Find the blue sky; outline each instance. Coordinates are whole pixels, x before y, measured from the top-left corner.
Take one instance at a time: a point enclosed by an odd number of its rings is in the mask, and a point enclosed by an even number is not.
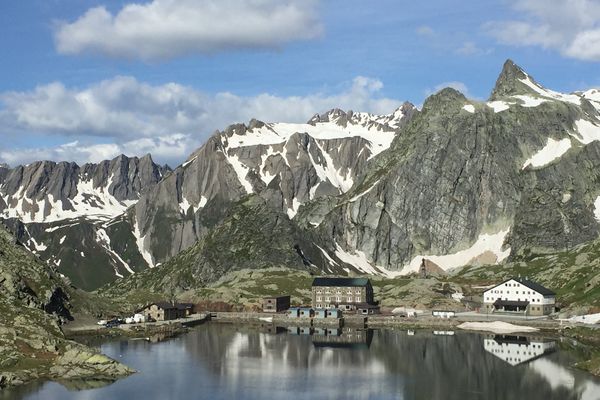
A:
[[[436,0],[427,2],[338,0],[138,0],[137,6],[128,1],[50,0],[13,1],[0,4],[0,46],[2,78],[0,82],[0,160],[13,165],[39,159],[95,161],[122,153],[138,156],[150,151],[158,161],[178,164],[216,129],[255,117],[268,121],[304,121],[314,114],[335,107],[388,114],[405,99],[420,105],[426,96],[447,85],[457,87],[471,98],[486,99],[505,60],[511,58],[547,87],[565,92],[600,86],[600,4],[591,0]]]

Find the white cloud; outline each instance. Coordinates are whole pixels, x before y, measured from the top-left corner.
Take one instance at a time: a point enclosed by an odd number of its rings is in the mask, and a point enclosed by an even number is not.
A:
[[[129,155],[142,155],[150,151],[159,161],[174,164],[182,160],[215,130],[237,122],[245,122],[255,118],[265,121],[305,122],[313,115],[335,107],[384,114],[391,112],[403,102],[399,100],[377,96],[384,84],[376,79],[358,76],[340,93],[317,93],[305,96],[280,97],[266,93],[245,97],[226,92],[210,95],[192,88],[173,83],[155,86],[140,82],[131,77],[118,77],[98,83],[82,89],[66,88],[62,83],[51,83],[26,92],[0,92],[0,134],[45,135],[68,139],[69,143],[64,145],[21,150],[4,148],[0,153],[0,160],[12,165],[39,159],[90,161],[107,158],[123,152]],[[114,144],[89,145],[100,140]]]
[[[466,41],[458,48],[455,51],[457,54],[465,56],[484,55],[490,55],[494,50],[490,48],[486,49],[481,48],[475,43],[471,41]]]
[[[600,61],[600,2],[593,0],[518,0],[513,2],[513,8],[522,15],[522,19],[505,21],[493,21],[484,25],[484,29],[502,44],[520,46],[539,46],[546,49],[556,50],[565,56],[577,59],[591,61]]]
[[[426,37],[432,37],[436,36],[436,34],[432,27],[426,25],[422,25],[417,28],[416,31],[418,35]]]
[[[233,49],[258,48],[277,48],[291,41],[311,39],[320,36],[323,30],[317,14],[318,0],[154,0],[144,4],[127,4],[115,16],[102,6],[92,8],[72,23],[59,22],[55,34],[55,43],[59,52],[65,54],[93,53],[122,58],[138,58],[146,60],[166,59],[188,54],[209,53]]]
[[[41,160],[51,160],[60,161],[65,160],[77,162],[81,164],[89,162],[94,163],[113,158],[121,154],[132,156],[139,156],[150,153],[155,160],[168,163],[173,166],[189,155],[190,151],[200,144],[199,140],[191,135],[175,134],[167,136],[154,138],[146,138],[119,143],[99,144],[92,144],[85,142],[75,141],[56,146],[52,146],[36,148],[14,149],[6,149],[0,150],[0,160],[10,165],[25,164]]]

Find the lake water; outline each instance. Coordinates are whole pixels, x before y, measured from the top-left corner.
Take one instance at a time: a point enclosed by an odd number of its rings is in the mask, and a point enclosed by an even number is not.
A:
[[[64,386],[55,382],[33,384],[9,391],[0,391],[0,399],[128,399],[312,399],[442,399],[446,400],[487,399],[600,400],[600,380],[569,366],[578,359],[578,348],[569,341],[555,341],[532,337],[483,335],[461,332],[446,332],[386,330],[363,331],[347,330],[318,330],[311,335],[301,329],[279,329],[275,332],[267,327],[238,326],[212,323],[197,327],[188,334],[158,343],[136,340],[102,343],[101,348],[104,353],[138,370],[137,374],[111,384],[100,382],[71,382]]]

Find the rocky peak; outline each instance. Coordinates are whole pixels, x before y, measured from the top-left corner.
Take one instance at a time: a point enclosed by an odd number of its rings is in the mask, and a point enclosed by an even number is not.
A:
[[[434,110],[439,110],[443,112],[449,109],[454,107],[459,108],[468,100],[462,93],[457,90],[453,88],[447,87],[428,97],[425,101],[423,105],[423,112],[426,112]]]
[[[313,125],[317,123],[330,122],[339,122],[340,118],[347,122],[348,114],[342,110],[338,108],[334,108],[322,114],[316,114],[306,123]],[[352,111],[349,111],[350,115],[352,115]]]
[[[0,194],[3,198],[3,204],[0,204],[0,218],[18,218],[25,222],[46,222],[79,217],[91,214],[108,218],[115,216],[138,199],[141,193],[158,182],[167,170],[153,162],[149,154],[141,159],[121,155],[111,160],[106,160],[96,164],[88,163],[80,166],[73,162],[40,161],[0,172]]]
[[[540,85],[520,67],[511,60],[509,58],[504,64],[490,97],[490,100],[495,100],[506,97],[520,95],[535,94],[536,92],[531,85],[539,86],[540,90],[544,88]]]

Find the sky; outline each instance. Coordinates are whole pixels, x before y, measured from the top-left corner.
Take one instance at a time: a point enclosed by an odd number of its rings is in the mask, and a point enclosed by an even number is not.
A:
[[[157,162],[178,166],[216,130],[255,118],[268,122],[303,122],[332,108],[387,114],[407,100],[419,107],[426,97],[446,86],[454,87],[473,100],[487,99],[504,62],[509,57],[547,88],[565,92],[600,87],[600,0],[431,0],[424,2],[395,0],[192,0],[25,0],[0,2],[0,162],[14,166],[40,160],[96,162],[119,155],[140,156],[150,152]]]

